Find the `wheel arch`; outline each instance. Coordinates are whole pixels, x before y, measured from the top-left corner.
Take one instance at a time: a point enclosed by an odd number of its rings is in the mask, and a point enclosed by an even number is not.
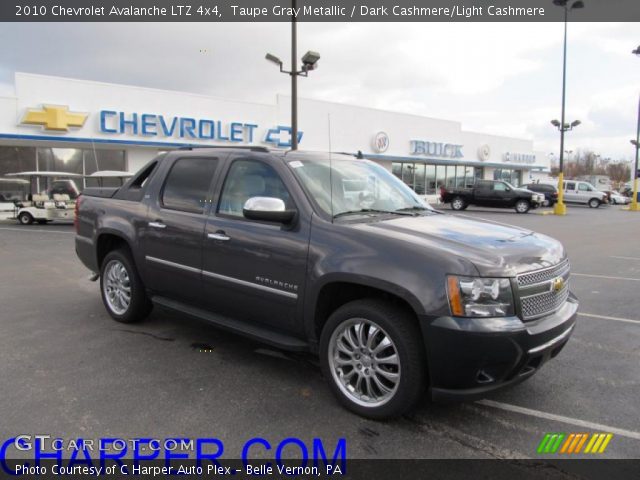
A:
[[[133,254],[133,250],[128,240],[123,235],[118,232],[107,231],[103,231],[96,237],[96,260],[98,269],[102,268],[102,262],[108,253],[119,248],[126,248],[131,255],[131,258],[135,261]]]
[[[326,278],[317,289],[314,296],[310,300],[306,318],[309,319],[306,326],[307,330],[307,335],[310,339],[312,345],[317,345],[323,328],[331,314],[338,308],[345,304],[355,300],[370,298],[382,299],[407,311],[415,319],[416,323],[420,328],[419,316],[425,313],[424,308],[415,295],[402,287],[378,279],[356,276],[340,275]]]

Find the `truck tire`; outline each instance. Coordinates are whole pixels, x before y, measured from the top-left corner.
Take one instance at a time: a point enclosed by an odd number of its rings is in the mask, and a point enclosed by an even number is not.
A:
[[[530,209],[530,205],[529,201],[525,200],[518,200],[515,204],[515,211],[520,214],[522,214],[527,213]]]
[[[601,205],[601,201],[600,200],[596,198],[593,198],[589,200],[588,204],[590,208],[597,208]]]
[[[396,417],[409,411],[421,397],[426,383],[427,372],[425,355],[421,332],[413,318],[404,310],[382,301],[371,299],[351,301],[337,309],[329,318],[322,331],[320,343],[320,361],[323,373],[336,397],[346,408],[364,417],[375,419],[383,419]]]
[[[33,223],[34,219],[32,215],[27,212],[23,212],[18,216],[18,220],[20,224],[25,225],[30,225]]]
[[[459,196],[455,196],[451,201],[451,208],[456,211],[464,210],[467,206],[465,200],[461,197]]]
[[[124,323],[131,323],[140,321],[147,317],[153,307],[148,298],[143,284],[135,267],[134,263],[128,250],[118,249],[110,252],[106,255],[101,265],[100,284],[101,296],[106,309],[109,314],[114,320]]]

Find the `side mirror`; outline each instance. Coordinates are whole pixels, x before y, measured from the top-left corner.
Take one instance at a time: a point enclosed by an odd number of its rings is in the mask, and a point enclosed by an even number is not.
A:
[[[243,207],[243,214],[246,219],[273,222],[287,224],[292,222],[296,214],[296,210],[287,210],[284,201],[279,198],[269,197],[250,197],[245,203]]]
[[[512,191],[511,190],[511,188],[507,187],[506,187],[505,191],[508,192]]]

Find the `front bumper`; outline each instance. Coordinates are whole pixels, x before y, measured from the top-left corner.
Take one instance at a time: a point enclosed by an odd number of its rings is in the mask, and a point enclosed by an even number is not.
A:
[[[421,320],[423,333],[428,355],[430,379],[430,392],[433,399],[443,401],[470,400],[483,397],[490,392],[525,380],[534,374],[541,366],[560,352],[574,329],[577,317],[578,301],[571,293],[564,305],[553,314],[528,322],[522,322],[518,317],[492,318],[477,318],[441,317]]]

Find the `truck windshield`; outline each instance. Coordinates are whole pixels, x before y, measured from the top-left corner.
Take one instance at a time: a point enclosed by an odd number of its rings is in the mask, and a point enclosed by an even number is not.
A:
[[[431,207],[421,199],[406,185],[382,166],[366,160],[348,159],[342,156],[329,160],[329,158],[297,159],[287,162],[309,196],[324,212],[334,218],[359,213],[368,215],[383,214],[406,215],[410,212],[432,211]]]

